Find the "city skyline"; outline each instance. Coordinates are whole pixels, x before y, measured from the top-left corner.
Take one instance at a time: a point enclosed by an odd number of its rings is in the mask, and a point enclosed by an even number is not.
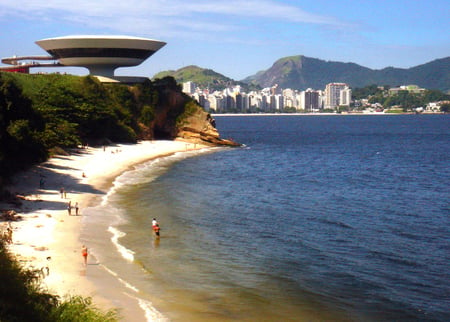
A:
[[[152,76],[160,71],[177,69],[189,65],[194,65],[214,70],[234,79],[239,80],[268,68],[279,58],[295,55],[303,55],[330,61],[352,62],[374,69],[381,69],[389,66],[407,68],[448,56],[450,52],[450,14],[447,1],[409,1],[374,2],[349,0],[336,2],[322,1],[275,1],[271,0],[249,1],[234,0],[226,2],[195,0],[188,3],[180,1],[117,2],[111,1],[78,1],[76,6],[69,6],[62,1],[49,0],[45,2],[20,0],[11,2],[0,1],[0,20],[1,30],[0,57],[17,55],[46,54],[34,42],[39,39],[58,36],[96,34],[103,35],[127,35],[157,39],[167,42],[166,47],[140,66],[118,70],[123,75]],[[81,68],[68,68],[67,73],[86,75],[88,71]]]

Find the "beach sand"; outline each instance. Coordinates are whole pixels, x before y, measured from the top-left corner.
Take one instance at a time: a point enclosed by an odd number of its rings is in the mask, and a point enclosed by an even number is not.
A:
[[[96,258],[89,253],[86,266],[81,252],[82,244],[79,240],[84,208],[98,204],[106,193],[115,177],[135,165],[151,159],[185,151],[203,148],[202,145],[177,141],[144,141],[137,144],[108,146],[97,148],[86,148],[75,150],[68,156],[57,156],[44,163],[15,176],[11,185],[6,188],[10,191],[23,196],[22,207],[14,207],[8,204],[0,204],[0,209],[15,209],[21,220],[9,222],[0,222],[3,230],[10,224],[13,230],[12,243],[8,248],[25,267],[42,269],[43,280],[42,285],[52,293],[64,297],[72,295],[79,295],[92,298],[95,305],[102,309],[119,308],[124,321],[139,321],[142,317],[133,316],[139,308],[132,300],[120,296],[111,301],[102,296],[98,284],[116,282],[107,279],[96,264]],[[73,207],[78,203],[78,217],[72,207],[70,216],[67,210],[69,201]],[[40,188],[40,180],[44,180],[44,185]],[[59,192],[64,188],[65,195]],[[93,284],[97,279],[101,282]]]

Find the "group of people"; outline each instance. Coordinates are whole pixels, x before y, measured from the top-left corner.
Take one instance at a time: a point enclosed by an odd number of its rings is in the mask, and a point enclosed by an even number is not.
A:
[[[78,202],[75,203],[75,206],[73,206],[71,205],[71,201],[69,201],[68,204],[67,211],[68,209],[68,214],[71,215],[72,215],[72,208],[76,209],[75,210],[75,215],[78,216],[79,210]]]
[[[67,193],[65,189],[64,188],[63,186],[60,190],[60,194],[61,198],[62,198],[66,199],[67,197]]]

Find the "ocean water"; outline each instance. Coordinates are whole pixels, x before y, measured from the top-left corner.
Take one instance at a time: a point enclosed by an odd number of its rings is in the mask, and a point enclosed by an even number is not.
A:
[[[217,148],[178,154],[145,163],[119,176],[101,205],[86,210],[82,234],[104,272],[120,282],[121,289],[104,287],[104,292],[113,299],[118,292],[137,302],[144,311],[136,310],[136,320],[189,321],[450,321],[450,115],[408,115],[378,116],[217,116],[216,121],[220,134],[246,145],[241,148]],[[162,228],[160,240],[154,238],[151,228],[152,217],[157,218]]]

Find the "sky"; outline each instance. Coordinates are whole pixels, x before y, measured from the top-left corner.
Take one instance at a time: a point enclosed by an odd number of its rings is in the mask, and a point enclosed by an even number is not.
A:
[[[190,65],[211,69],[235,80],[239,80],[271,67],[276,60],[287,56],[302,55],[329,61],[352,62],[374,69],[389,67],[407,68],[423,64],[436,59],[450,56],[450,0],[317,0],[311,1],[291,0],[112,0],[0,0],[0,57],[10,57],[14,55],[46,55],[45,51],[35,44],[36,40],[53,37],[73,35],[127,35],[161,40],[168,44],[138,67],[116,69],[116,75],[131,75],[152,77],[160,71],[173,70]],[[67,68],[59,70],[78,75],[89,74],[86,68]],[[44,71],[36,68],[33,72]]]

